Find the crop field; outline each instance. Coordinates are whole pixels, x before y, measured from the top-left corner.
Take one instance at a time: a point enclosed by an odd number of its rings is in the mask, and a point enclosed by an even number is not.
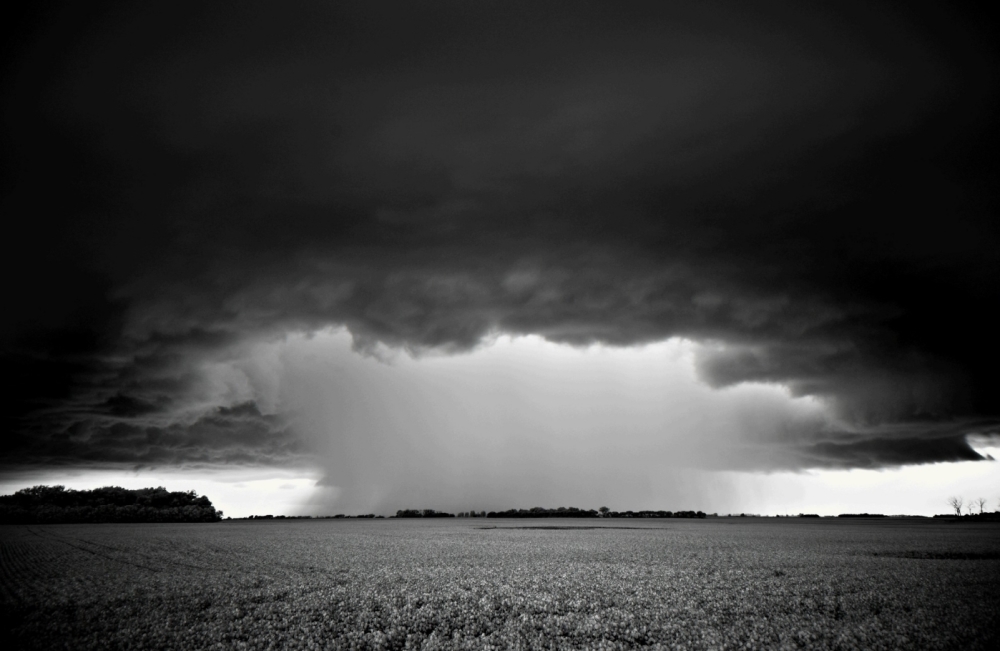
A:
[[[139,524],[0,526],[0,601],[5,649],[450,649],[672,648],[997,649],[1000,620],[1000,524],[915,520],[869,521],[723,518],[691,521],[496,520],[492,519],[255,521],[208,524]]]

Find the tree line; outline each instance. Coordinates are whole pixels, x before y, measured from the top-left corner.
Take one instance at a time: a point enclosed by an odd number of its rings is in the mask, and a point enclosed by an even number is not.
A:
[[[992,520],[1000,518],[1000,510],[991,512],[986,510],[988,499],[981,497],[966,501],[962,496],[953,496],[948,498],[947,502],[954,512],[954,516],[961,517],[968,517],[978,519],[988,519]],[[1000,500],[998,500],[998,507],[1000,507]],[[934,516],[937,517],[950,517],[948,516]]]
[[[456,515],[449,513],[441,512],[431,509],[425,509],[421,510],[415,509],[405,509],[401,510],[398,510],[394,517],[399,518],[454,518]]]
[[[612,511],[606,507],[601,507],[596,510],[591,509],[585,510],[574,507],[561,507],[550,509],[539,507],[535,507],[528,509],[511,509],[504,511],[471,511],[458,513],[458,517],[515,518],[639,518],[705,518],[706,514],[701,511],[653,511],[649,510],[639,511]],[[456,517],[454,514],[441,512],[430,509],[405,509],[397,511],[396,515],[390,517],[403,518],[445,518]]]
[[[171,492],[162,487],[137,489],[128,489],[112,486],[86,490],[67,490],[63,485],[51,486],[36,486],[18,491],[12,495],[0,496],[0,524],[40,524],[129,522],[136,523],[171,522],[219,522],[224,513],[214,508],[208,497],[198,495],[195,491]]]
[[[227,517],[226,520],[278,520],[293,519],[297,520],[324,519],[384,519],[384,516],[372,514],[354,515],[347,515],[341,514],[320,516],[306,515],[276,515],[268,514],[266,515],[252,515],[244,517],[232,518]]]

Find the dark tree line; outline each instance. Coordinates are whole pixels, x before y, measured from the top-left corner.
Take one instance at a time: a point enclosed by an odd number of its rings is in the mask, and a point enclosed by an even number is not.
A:
[[[582,510],[575,507],[560,507],[556,509],[546,509],[542,507],[534,507],[530,509],[511,509],[506,511],[496,512],[492,511],[487,513],[487,518],[547,518],[551,517],[568,518],[584,518],[601,517],[597,510]]]
[[[425,509],[421,510],[415,509],[405,509],[401,510],[399,509],[394,517],[399,518],[451,518],[455,517],[454,514],[436,511],[431,509]]]
[[[346,515],[342,514],[322,516],[302,515],[289,516],[285,515],[276,515],[269,514],[265,515],[252,515],[240,518],[225,518],[228,520],[302,520],[345,519],[383,519],[385,516],[372,514],[356,515]]]
[[[679,511],[675,512],[658,510],[659,511],[627,511],[623,512],[609,511],[602,517],[617,518],[707,518],[706,512],[698,511]]]
[[[598,510],[585,510],[574,507],[562,507],[551,509],[540,507],[534,507],[530,509],[510,509],[505,511],[477,512],[466,512],[458,515],[462,517],[514,518],[595,518],[599,517],[616,518],[703,518],[707,515],[700,511],[681,511],[677,512],[665,511],[627,511],[623,512],[611,511],[605,507]],[[428,509],[421,510],[415,509],[398,510],[395,518],[429,518],[456,517],[452,514],[440,512]]]
[[[222,519],[222,512],[217,510],[206,496],[199,496],[194,491],[171,492],[162,487],[131,490],[119,487],[106,487],[89,490],[68,490],[61,486],[37,486],[21,490],[12,495],[0,496],[0,524],[106,523],[115,522],[149,523],[156,522],[216,522]]]

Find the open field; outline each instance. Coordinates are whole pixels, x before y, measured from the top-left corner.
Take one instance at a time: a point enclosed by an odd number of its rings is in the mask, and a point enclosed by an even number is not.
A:
[[[131,649],[632,648],[885,648],[944,649],[995,648],[1000,620],[1000,524],[913,520],[880,521],[733,519],[634,521],[461,519],[457,520],[347,520],[225,522],[214,524],[0,526],[0,600],[9,648]]]

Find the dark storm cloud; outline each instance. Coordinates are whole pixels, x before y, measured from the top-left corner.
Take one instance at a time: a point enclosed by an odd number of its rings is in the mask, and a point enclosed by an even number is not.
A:
[[[245,403],[231,407],[219,407],[191,422],[156,426],[129,419],[137,414],[134,410],[118,417],[96,417],[92,414],[77,414],[65,420],[66,426],[59,432],[20,432],[8,435],[6,471],[16,464],[54,467],[83,464],[95,466],[159,467],[163,466],[182,467],[211,466],[230,463],[252,465],[289,465],[304,462],[306,451],[290,431],[289,425],[279,417],[263,415],[254,403]]]
[[[887,466],[953,461],[971,461],[985,458],[966,441],[966,434],[971,431],[996,431],[996,420],[948,422],[909,420],[901,423],[854,428],[850,431],[825,432],[808,440],[789,441],[789,449],[794,451],[794,457],[801,465],[809,467],[853,468],[877,468]]]
[[[257,461],[279,457],[286,441],[263,416],[248,421],[245,441],[206,385],[204,363],[232,359],[243,342],[334,325],[349,327],[357,345],[467,350],[491,332],[536,333],[558,342],[628,345],[680,335],[708,344],[698,369],[714,387],[763,380],[827,399],[850,431],[787,442],[805,465],[871,466],[978,458],[964,437],[997,432],[1000,392],[989,312],[1000,288],[996,221],[997,54],[988,18],[958,5],[676,3],[622,4],[534,3],[135,5],[67,6],[24,18],[10,42],[4,71],[4,370],[15,387],[6,396],[4,454],[9,463],[42,459],[158,463],[188,460]],[[201,420],[179,418],[201,404]]]

